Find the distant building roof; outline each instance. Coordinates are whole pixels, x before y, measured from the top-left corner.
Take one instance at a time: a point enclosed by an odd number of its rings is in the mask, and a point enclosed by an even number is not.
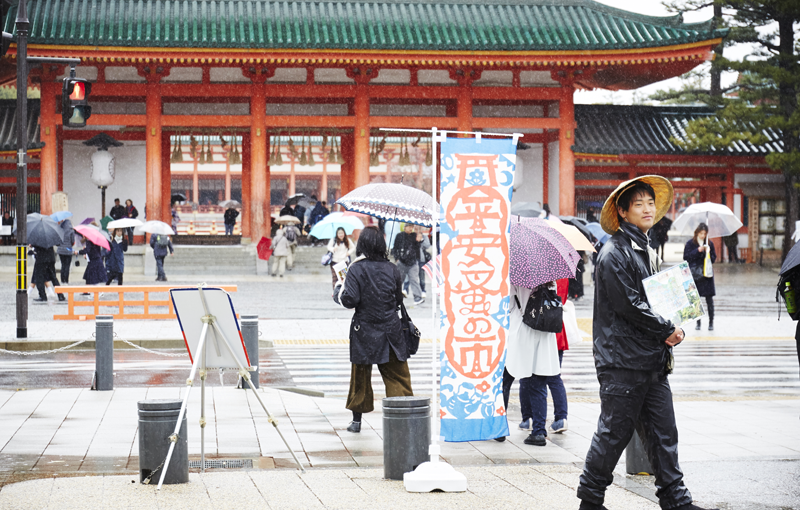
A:
[[[592,154],[690,154],[671,142],[671,138],[686,140],[686,125],[692,120],[715,115],[715,111],[707,107],[683,106],[669,106],[575,105],[576,130],[574,152]],[[768,143],[758,146],[747,143],[737,143],[728,148],[722,148],[706,153],[712,155],[763,156],[771,152],[782,152],[782,144],[776,131],[767,130]]]
[[[374,50],[469,51],[600,50],[647,48],[669,46],[709,40],[725,36],[727,30],[715,30],[710,22],[687,24],[679,16],[663,17],[646,16],[617,9],[589,0],[297,0],[293,1],[247,0],[32,0],[27,4],[31,23],[29,43],[65,46],[101,46],[183,48],[363,49]],[[11,33],[17,7],[11,6],[3,29]]]
[[[16,100],[0,100],[0,152],[16,152],[17,148],[16,121]],[[40,101],[37,99],[28,99],[28,150],[41,149],[45,145],[40,138]]]

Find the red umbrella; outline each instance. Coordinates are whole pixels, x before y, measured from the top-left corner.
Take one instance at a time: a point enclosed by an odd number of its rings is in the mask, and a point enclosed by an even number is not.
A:
[[[74,230],[78,232],[88,240],[94,244],[103,248],[110,250],[111,248],[109,243],[101,233],[100,231],[87,225],[78,225],[74,227]]]
[[[262,237],[257,246],[258,257],[263,260],[268,260],[272,254],[271,245],[271,238]]]

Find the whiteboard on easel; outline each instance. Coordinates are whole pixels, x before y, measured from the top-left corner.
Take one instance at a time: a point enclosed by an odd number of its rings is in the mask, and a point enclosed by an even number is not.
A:
[[[234,359],[229,349],[224,346],[225,340],[209,325],[205,349],[205,367],[210,368],[239,369],[239,364],[249,368],[250,363],[230,294],[220,288],[203,288],[202,292],[210,315],[214,316],[215,322],[229,342],[231,349],[238,360]],[[203,328],[203,318],[206,314],[201,297],[200,289],[196,288],[170,289],[170,294],[188,352],[193,364]]]

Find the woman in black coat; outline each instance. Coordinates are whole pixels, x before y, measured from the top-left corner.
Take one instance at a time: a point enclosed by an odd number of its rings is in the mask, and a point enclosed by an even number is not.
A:
[[[353,414],[353,420],[346,429],[351,432],[360,432],[362,413],[374,411],[374,400],[371,383],[372,365],[377,364],[386,388],[386,396],[413,396],[407,360],[409,356],[409,347],[403,338],[398,310],[403,301],[402,282],[398,268],[387,259],[385,239],[376,227],[367,227],[361,232],[356,249],[356,259],[349,267],[345,281],[334,288],[334,300],[347,308],[355,308],[350,329],[350,359],[352,363],[350,385],[346,406]]]
[[[98,246],[87,239],[85,239],[86,247],[78,253],[82,254],[86,254],[89,260],[85,271],[83,277],[87,285],[93,285],[107,282],[107,275],[102,254],[102,248]]]
[[[713,264],[716,260],[716,254],[714,245],[711,241],[707,239],[708,233],[708,226],[702,222],[695,230],[693,239],[687,242],[684,251],[684,260],[687,261],[692,272],[699,295],[706,298],[707,308],[709,323],[708,330],[713,332],[714,326],[714,307],[713,298],[715,295],[715,286],[713,277],[698,276],[703,274],[703,267],[707,250],[710,254],[710,260]],[[701,330],[701,320],[697,320],[696,330]]]

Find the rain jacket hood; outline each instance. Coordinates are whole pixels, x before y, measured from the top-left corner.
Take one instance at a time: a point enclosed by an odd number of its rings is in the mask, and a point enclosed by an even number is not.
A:
[[[597,258],[593,329],[593,349],[596,368],[623,368],[637,370],[659,370],[665,366],[671,349],[665,342],[675,328],[672,322],[663,318],[651,309],[644,290],[643,280],[658,271],[660,265],[654,250],[649,246],[646,234],[632,224],[623,222],[619,229],[606,243]]]

